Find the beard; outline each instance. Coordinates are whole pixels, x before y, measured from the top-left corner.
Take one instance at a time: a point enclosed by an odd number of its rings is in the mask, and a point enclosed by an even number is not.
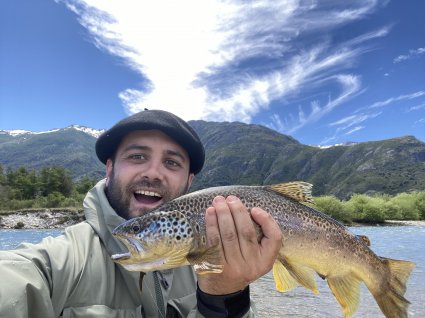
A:
[[[161,199],[164,203],[170,201],[175,198],[187,193],[189,186],[188,180],[179,188],[174,191],[165,187],[160,180],[151,181],[147,179],[137,180],[132,183],[125,185],[116,177],[113,170],[108,184],[105,190],[106,195],[111,206],[115,211],[119,215],[125,219],[128,219],[130,215],[135,216],[135,215],[140,216],[152,210],[148,207],[144,207],[131,210],[130,204],[131,200],[134,196],[135,190],[144,189],[158,193],[161,195]]]

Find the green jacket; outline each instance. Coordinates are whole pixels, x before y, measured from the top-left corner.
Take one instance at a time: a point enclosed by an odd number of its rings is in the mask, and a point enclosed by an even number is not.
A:
[[[0,251],[0,317],[29,317],[33,318],[68,317],[164,317],[165,307],[169,317],[179,317],[203,317],[196,309],[196,277],[190,266],[186,266],[167,271],[148,273],[144,276],[141,291],[139,285],[140,273],[127,271],[112,261],[110,255],[124,252],[125,248],[111,235],[111,231],[124,220],[112,209],[104,193],[106,181],[102,180],[88,193],[84,201],[86,221],[66,228],[64,234],[56,238],[47,237],[39,244],[23,244],[14,251]],[[243,317],[253,317],[253,311],[251,310]]]

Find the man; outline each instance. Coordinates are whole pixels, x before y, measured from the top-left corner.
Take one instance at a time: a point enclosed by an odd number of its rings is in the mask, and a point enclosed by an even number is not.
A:
[[[106,179],[99,182],[87,195],[84,201],[86,221],[66,229],[64,235],[57,238],[47,238],[37,245],[26,244],[13,251],[0,252],[0,317],[235,317],[250,317],[254,315],[249,298],[249,284],[270,270],[281,245],[281,232],[275,221],[264,210],[256,209],[251,210],[252,218],[263,228],[264,238],[258,243],[250,215],[237,197],[216,197],[206,212],[207,237],[210,244],[220,243],[224,268],[223,273],[196,276],[189,265],[171,270],[144,274],[128,271],[112,262],[110,255],[125,252],[124,247],[111,235],[111,231],[126,219],[139,216],[188,191],[195,175],[201,170],[204,162],[204,148],[194,130],[184,121],[171,113],[157,110],[146,110],[122,120],[99,137],[96,146],[96,152],[100,160],[106,164]]]

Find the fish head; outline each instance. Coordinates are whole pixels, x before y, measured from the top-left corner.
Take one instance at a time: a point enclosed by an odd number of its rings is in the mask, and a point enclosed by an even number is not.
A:
[[[193,230],[185,215],[179,211],[155,211],[142,216],[131,219],[123,223],[113,230],[112,234],[127,247],[128,251],[127,253],[112,255],[113,261],[122,265],[128,270],[147,272],[155,270],[162,270],[176,267],[187,264],[186,257],[192,245],[193,239]]]

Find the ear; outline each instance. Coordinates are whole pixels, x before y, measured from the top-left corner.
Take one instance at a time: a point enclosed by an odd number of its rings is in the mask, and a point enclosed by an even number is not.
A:
[[[192,183],[194,178],[194,174],[192,173],[190,173],[188,177],[187,188],[188,189],[189,189]]]
[[[108,185],[109,181],[113,174],[113,163],[111,159],[107,159],[106,166],[106,185]]]

